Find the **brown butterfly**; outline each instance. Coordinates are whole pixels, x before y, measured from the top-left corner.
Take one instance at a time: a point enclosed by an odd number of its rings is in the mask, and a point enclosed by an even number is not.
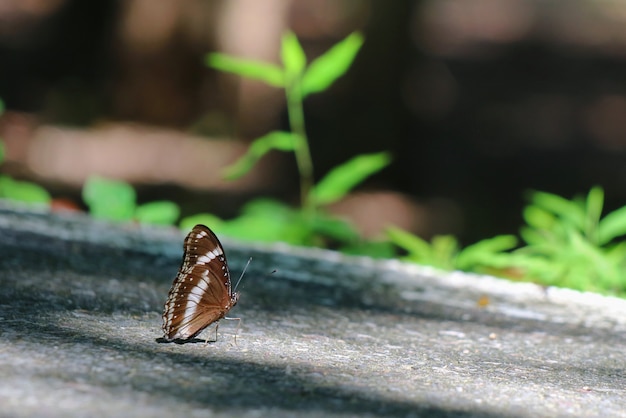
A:
[[[225,254],[222,245],[216,236],[208,227],[199,224],[195,226],[187,236],[184,242],[184,252],[182,264],[169,292],[163,314],[163,324],[164,340],[169,341],[185,342],[192,339],[210,325],[223,318],[237,303],[240,294],[233,291],[230,274]]]

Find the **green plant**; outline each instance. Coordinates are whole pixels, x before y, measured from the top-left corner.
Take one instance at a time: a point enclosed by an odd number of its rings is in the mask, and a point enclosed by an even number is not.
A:
[[[246,154],[224,171],[226,179],[236,179],[248,173],[261,157],[273,150],[277,150],[294,153],[299,172],[300,184],[301,209],[295,209],[274,200],[264,199],[251,202],[243,208],[240,217],[226,222],[208,214],[201,214],[181,220],[181,227],[185,229],[202,219],[209,221],[219,232],[238,238],[255,240],[282,241],[294,244],[322,246],[337,246],[348,252],[392,255],[391,247],[385,243],[369,243],[362,240],[352,226],[325,213],[324,206],[336,202],[366,178],[388,165],[392,159],[388,153],[382,152],[357,156],[332,170],[316,184],[304,119],[303,100],[311,94],[323,91],[347,71],[363,43],[363,36],[354,32],[308,65],[304,53],[296,36],[290,31],[282,36],[281,55],[282,67],[274,64],[238,58],[219,53],[208,54],[206,64],[217,69],[262,81],[272,86],[284,89],[291,131],[273,131],[253,141]]]
[[[579,197],[569,200],[554,194],[543,192],[531,192],[530,203],[523,211],[523,216],[527,224],[519,231],[526,245],[512,253],[512,263],[524,269],[528,278],[549,285],[568,287],[576,289],[607,292],[618,294],[626,294],[626,243],[623,238],[626,233],[626,207],[622,207],[602,217],[604,202],[604,190],[600,187],[593,187],[585,198]]]
[[[344,252],[351,254],[369,255],[377,257],[392,257],[394,253],[393,248],[386,242],[378,242],[364,241],[350,223],[327,214],[322,210],[317,213],[315,217],[311,218],[302,211],[275,200],[267,198],[252,200],[243,207],[238,217],[227,221],[208,213],[201,213],[183,218],[180,223],[181,230],[190,230],[195,224],[200,223],[208,225],[219,234],[223,234],[237,239],[265,242],[280,241],[295,245],[314,246],[339,249]]]
[[[513,235],[502,235],[480,241],[461,249],[456,237],[449,235],[439,235],[434,237],[430,243],[423,239],[396,227],[390,227],[387,231],[390,241],[407,252],[405,260],[421,264],[428,265],[446,270],[459,270],[475,272],[483,272],[508,267],[510,263],[510,257],[506,251],[516,248],[517,240]]]
[[[514,236],[504,235],[484,240],[461,249],[456,238],[449,236],[435,236],[431,243],[395,227],[388,229],[390,241],[407,252],[406,260],[449,270],[455,269],[478,272],[487,272],[506,277],[522,278],[542,284],[621,295],[626,295],[626,206],[616,210],[603,217],[604,193],[601,187],[593,187],[585,198],[577,197],[571,200],[547,192],[533,192],[529,194],[530,204],[522,211],[526,224],[519,230],[525,245],[516,249],[517,241]]]
[[[321,205],[333,203],[340,199],[362,180],[389,163],[391,157],[384,153],[357,156],[332,170],[311,189],[310,193],[315,195],[318,204],[315,213],[311,214],[271,199],[257,199],[245,205],[238,217],[227,222],[209,214],[198,214],[183,219],[180,225],[185,231],[197,223],[206,223],[220,233],[245,240],[262,241],[281,241],[297,245],[317,246],[337,248],[350,253],[367,254],[382,256],[393,256],[390,246],[381,252],[385,244],[364,242],[356,231],[348,222],[327,214]]]
[[[321,210],[312,220],[302,211],[275,200],[266,198],[253,200],[243,207],[239,216],[229,221],[225,221],[211,214],[198,214],[183,219],[180,225],[182,230],[188,230],[198,223],[209,225],[217,232],[238,239],[262,242],[272,242],[279,241],[294,245],[299,245],[335,248],[350,254],[369,255],[380,258],[394,256],[393,250],[387,242],[371,242],[362,240],[358,233],[348,222],[328,215]]]
[[[85,183],[82,190],[83,199],[89,208],[90,213],[94,218],[117,221],[137,220],[141,223],[147,223],[161,225],[172,225],[178,219],[180,211],[178,205],[170,201],[155,201],[140,205],[136,205],[136,193],[132,186],[124,182],[106,179],[92,175]]]
[[[24,181],[19,181],[5,175],[0,175],[0,198],[11,200],[18,202],[33,204],[49,204],[51,200],[49,193],[43,188],[35,183]]]
[[[254,141],[247,154],[226,170],[226,177],[232,179],[244,176],[263,155],[273,149],[294,152],[300,176],[301,205],[306,212],[312,213],[316,210],[315,194],[310,192],[313,186],[314,174],[308,138],[306,133],[303,106],[303,101],[308,95],[323,91],[347,71],[363,43],[363,37],[358,33],[353,33],[334,46],[307,66],[306,56],[295,34],[289,31],[282,36],[281,53],[282,67],[269,63],[238,58],[219,53],[209,53],[205,61],[208,65],[220,70],[263,81],[272,86],[284,89],[286,98],[291,132],[279,131],[271,132]]]

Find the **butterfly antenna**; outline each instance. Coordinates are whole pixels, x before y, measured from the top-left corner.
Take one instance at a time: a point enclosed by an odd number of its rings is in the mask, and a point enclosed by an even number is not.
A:
[[[235,292],[238,287],[238,286],[242,279],[248,267],[252,260],[252,257],[250,257],[245,266],[233,290]]]

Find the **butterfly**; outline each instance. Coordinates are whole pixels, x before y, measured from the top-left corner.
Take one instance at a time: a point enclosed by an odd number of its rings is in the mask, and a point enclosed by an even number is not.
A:
[[[223,318],[237,303],[239,294],[233,290],[231,283],[231,277],[223,247],[215,234],[205,225],[197,224],[187,236],[184,242],[184,254],[181,266],[169,292],[164,308],[162,329],[166,341],[184,342],[193,339],[207,327]]]

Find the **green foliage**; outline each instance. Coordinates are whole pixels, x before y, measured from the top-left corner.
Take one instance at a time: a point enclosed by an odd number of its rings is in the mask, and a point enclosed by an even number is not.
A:
[[[291,32],[286,32],[282,39],[281,56],[284,68],[282,68],[274,64],[239,58],[220,53],[211,53],[206,56],[205,61],[206,65],[222,71],[265,82],[269,85],[280,88],[285,88],[288,84],[287,80],[292,83],[299,83],[299,89],[303,99],[310,94],[321,92],[325,90],[348,70],[361,47],[364,41],[363,36],[356,32],[351,34],[315,60],[306,69],[306,57],[296,36]],[[301,77],[301,81],[293,80]]]
[[[455,263],[455,267],[461,270],[468,271],[483,272],[487,270],[492,272],[492,269],[502,269],[510,266],[510,253],[506,252],[513,249],[517,246],[518,242],[517,238],[512,235],[500,235],[495,237],[481,240],[462,249],[458,254]]]
[[[275,87],[284,87],[284,77],[283,70],[279,67],[275,65],[251,60],[237,58],[221,53],[212,53],[207,55],[205,61],[206,65],[210,66],[219,70],[236,74],[261,81]]]
[[[179,228],[184,231],[190,231],[195,225],[200,224],[209,225],[216,233],[220,233],[223,231],[222,226],[224,221],[218,217],[212,214],[204,213],[200,213],[182,218],[179,224]]]
[[[300,77],[304,70],[307,62],[305,54],[296,36],[293,32],[289,31],[283,35],[282,39],[281,56],[284,68],[285,79],[289,82],[293,82],[293,78]]]
[[[244,156],[243,156],[233,164],[227,167],[224,172],[224,178],[230,180],[234,180],[243,176],[249,172],[260,158],[270,151],[274,149],[282,151],[295,151],[300,137],[290,132],[278,131],[273,131],[257,139],[253,142]]]
[[[40,186],[31,182],[13,180],[10,176],[4,176],[0,176],[0,198],[2,198],[19,202],[33,204],[50,204],[51,198],[48,192]]]
[[[224,54],[216,53],[208,54],[205,62],[213,68],[250,78],[263,81],[270,85],[285,89],[289,118],[292,132],[272,132],[253,141],[249,151],[225,171],[225,177],[231,179],[238,178],[248,173],[259,159],[272,150],[294,152],[298,166],[300,179],[301,201],[304,210],[311,213],[316,210],[311,191],[313,184],[313,166],[310,155],[309,144],[305,128],[302,102],[307,95],[323,91],[348,70],[363,42],[362,34],[353,33],[316,59],[308,68],[306,56],[295,34],[289,31],[282,36],[281,47],[281,55],[282,67],[267,63],[236,58]]]
[[[447,235],[434,237],[432,243],[430,243],[419,237],[410,233],[395,227],[390,227],[387,232],[391,242],[407,252],[405,260],[449,270],[454,269],[454,259],[458,251],[458,242],[454,237]]]
[[[354,32],[334,46],[328,51],[313,61],[304,74],[302,78],[301,92],[304,98],[310,94],[320,92],[326,90],[331,84],[348,70],[351,65],[364,41],[362,35]]]
[[[542,192],[533,192],[530,197],[531,203],[524,210],[523,215],[527,225],[521,229],[521,236],[527,245],[512,254],[514,264],[524,269],[528,278],[549,285],[568,287],[581,290],[601,291],[619,294],[626,294],[626,243],[622,240],[626,232],[626,207],[623,207],[601,218],[604,201],[604,193],[601,187],[593,187],[585,198],[577,198],[569,200],[553,194]]]
[[[483,240],[461,249],[457,239],[450,235],[439,235],[434,237],[430,243],[421,238],[395,227],[390,227],[387,232],[391,242],[407,252],[406,260],[447,270],[459,270],[481,272],[491,268],[501,268],[509,265],[510,260],[507,251],[513,249],[517,244],[517,239],[513,236],[505,235]]]
[[[82,189],[82,196],[84,201],[87,205],[92,216],[97,219],[103,219],[117,221],[127,221],[132,219],[136,206],[136,193],[132,186],[124,182],[111,180],[95,176],[88,178]]]
[[[396,250],[393,244],[387,240],[361,240],[355,243],[345,245],[340,249],[342,253],[349,255],[366,256],[374,258],[387,259],[394,258],[396,255]]]
[[[266,242],[281,241],[293,244],[303,244],[307,243],[307,228],[303,223],[299,211],[295,210],[290,207],[279,202],[269,199],[259,199],[251,202],[243,207],[240,216],[224,224],[224,234],[241,239]]]
[[[171,225],[178,219],[180,210],[175,203],[168,201],[159,201],[151,202],[141,205],[136,205],[136,194],[134,188],[127,183],[103,178],[96,176],[91,176],[84,185],[82,192],[83,199],[89,208],[90,213],[94,218],[113,221],[125,221],[136,220],[140,222],[161,225]]]
[[[174,202],[162,200],[164,201],[156,201],[150,202],[140,205],[136,208],[134,213],[135,219],[142,223],[158,225],[173,225],[180,216],[180,209]]]
[[[310,157],[309,144],[305,129],[302,102],[306,96],[325,90],[348,70],[363,43],[363,37],[358,33],[351,34],[316,59],[308,67],[306,55],[294,33],[288,31],[282,36],[280,52],[282,67],[272,64],[236,58],[217,53],[209,54],[206,59],[207,65],[220,70],[262,81],[285,90],[291,132],[277,131],[271,132],[253,141],[246,154],[225,170],[224,175],[226,179],[236,179],[246,175],[263,156],[273,150],[294,153],[299,169],[302,209],[295,209],[281,203],[267,199],[255,200],[244,207],[239,217],[226,222],[206,213],[181,220],[182,229],[188,229],[201,219],[206,220],[217,231],[236,238],[260,241],[280,241],[299,245],[335,246],[349,252],[392,255],[393,249],[388,242],[368,243],[361,239],[353,227],[346,222],[328,215],[322,206],[338,201],[363,180],[387,166],[391,160],[389,154],[384,152],[358,156],[330,171],[317,185],[313,185],[313,165]]]
[[[522,211],[526,225],[519,231],[525,245],[514,250],[517,245],[516,237],[507,235],[497,236],[460,249],[457,240],[451,236],[436,236],[429,242],[397,228],[390,228],[388,232],[391,242],[407,252],[406,260],[450,270],[455,269],[467,271],[495,273],[506,277],[510,271],[518,277],[543,284],[626,296],[626,206],[601,217],[604,204],[604,193],[601,187],[593,187],[586,197],[580,197],[570,200],[547,192],[534,192],[530,194],[530,204]]]
[[[330,171],[310,192],[315,195],[310,199],[317,204],[315,213],[311,214],[269,199],[254,200],[244,207],[239,217],[229,221],[218,220],[210,214],[199,215],[183,219],[180,224],[181,228],[187,230],[202,219],[207,220],[207,224],[229,236],[245,240],[262,241],[281,241],[296,245],[319,246],[334,245],[352,254],[392,255],[392,247],[387,243],[368,244],[362,240],[352,226],[345,221],[326,214],[322,206],[336,201],[342,198],[356,185],[372,174],[380,170],[390,163],[391,159],[387,153],[377,153],[355,157]],[[283,136],[266,136],[268,140],[261,142],[265,146],[271,146],[275,138],[284,139],[286,146],[291,139],[288,132]],[[375,250],[384,248],[385,252],[380,253]],[[232,173],[238,172],[238,168],[233,168]],[[255,148],[259,141],[250,148]],[[249,155],[255,155],[252,150]]]
[[[326,215],[323,211],[319,211],[313,219],[308,218],[304,212],[272,199],[256,199],[243,207],[240,216],[228,221],[222,220],[210,214],[200,214],[185,218],[180,223],[181,229],[187,230],[197,223],[203,223],[209,225],[218,233],[246,241],[271,242],[279,241],[295,245],[334,247],[341,248],[360,244],[360,237],[350,224],[342,220]]]
[[[597,229],[597,241],[599,245],[605,245],[617,238],[626,235],[626,206],[625,206],[606,215],[599,223]]]
[[[326,176],[315,185],[311,191],[312,195],[311,199],[315,204],[322,205],[333,203],[341,199],[351,190],[369,176],[379,171],[388,165],[391,161],[391,156],[385,152],[372,154],[360,155],[355,157],[330,171]]]

